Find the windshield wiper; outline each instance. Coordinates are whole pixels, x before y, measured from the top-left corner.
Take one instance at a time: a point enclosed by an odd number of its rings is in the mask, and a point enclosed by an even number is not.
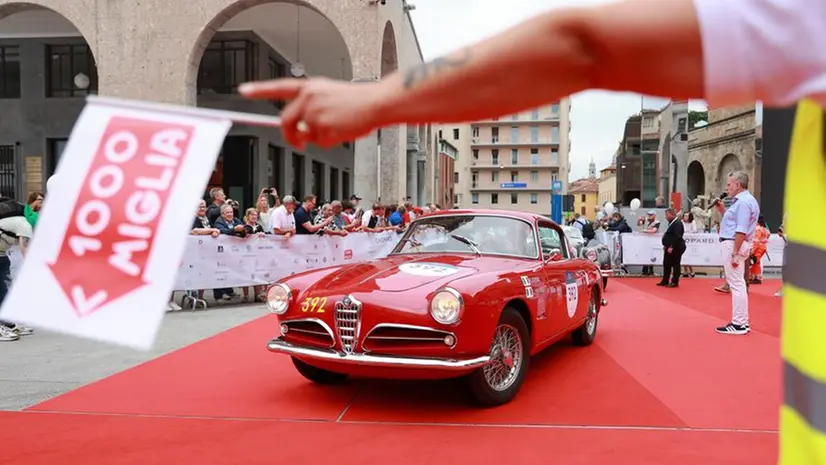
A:
[[[461,235],[455,234],[450,234],[450,237],[469,246],[475,254],[481,257],[482,255],[478,248],[478,244],[471,240]]]
[[[399,241],[401,242],[408,242],[415,247],[421,247],[422,245],[420,242],[412,238],[404,238]]]

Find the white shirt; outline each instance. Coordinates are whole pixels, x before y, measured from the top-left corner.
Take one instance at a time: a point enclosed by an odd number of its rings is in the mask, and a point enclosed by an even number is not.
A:
[[[371,218],[372,218],[373,214],[372,208],[371,210],[368,210],[363,214],[362,219],[362,225],[368,225]]]
[[[826,9],[826,0],[694,0],[700,26],[704,58],[706,99],[711,108],[760,100],[766,105],[783,106],[792,104],[803,98],[810,98],[826,105]]]
[[[267,230],[271,232],[276,228],[283,230],[295,229],[295,219],[293,214],[288,213],[285,206],[282,205],[273,210],[270,219]]]

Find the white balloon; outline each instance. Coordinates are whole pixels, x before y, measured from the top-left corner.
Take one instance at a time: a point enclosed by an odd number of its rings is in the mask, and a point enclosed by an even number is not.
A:
[[[639,199],[635,198],[630,203],[630,207],[632,211],[635,211],[639,209],[641,205],[641,201]]]
[[[47,179],[46,188],[47,193],[51,193],[58,189],[59,184],[59,180],[56,174]]]
[[[604,209],[604,210],[607,215],[611,215],[614,213],[615,209],[615,207],[613,203],[609,202],[605,204]]]

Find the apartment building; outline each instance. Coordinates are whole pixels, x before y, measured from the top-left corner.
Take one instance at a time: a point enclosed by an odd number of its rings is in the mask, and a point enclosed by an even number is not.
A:
[[[607,202],[616,203],[617,180],[617,174],[616,164],[612,162],[612,164],[601,170],[598,180],[598,205],[602,206]]]
[[[454,205],[464,208],[485,208],[518,210],[550,216],[551,196],[553,192],[563,193],[567,191],[568,183],[570,145],[570,99],[564,99],[559,102],[506,117],[441,128],[442,137],[458,148],[459,155],[455,163],[454,182]]]

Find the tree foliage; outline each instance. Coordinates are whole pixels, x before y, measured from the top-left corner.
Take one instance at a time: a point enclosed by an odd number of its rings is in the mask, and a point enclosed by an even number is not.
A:
[[[688,125],[689,129],[694,128],[696,124],[700,121],[704,121],[708,122],[708,111],[689,111],[689,115],[688,117],[689,121]]]

